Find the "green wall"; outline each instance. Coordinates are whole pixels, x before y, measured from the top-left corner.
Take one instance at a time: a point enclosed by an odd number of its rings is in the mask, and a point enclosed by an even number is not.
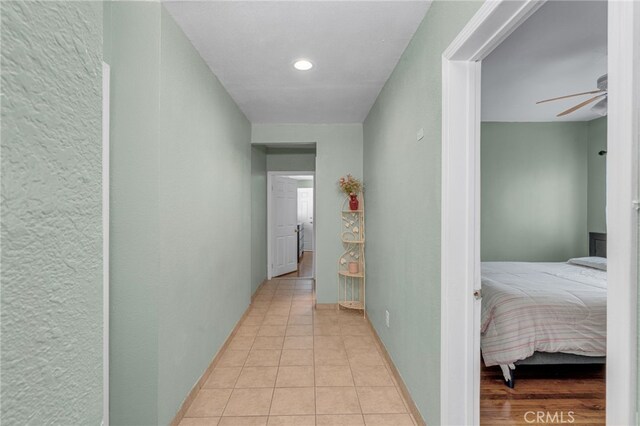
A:
[[[588,250],[587,217],[587,195],[588,173],[587,163],[589,122],[547,122],[525,123],[484,122],[481,127],[481,255],[483,261],[565,261],[572,257],[587,256]]]
[[[303,149],[304,150],[286,149],[273,149],[271,148],[267,150],[267,171],[315,171],[316,165],[316,155],[315,150]]]
[[[601,156],[597,154],[602,150],[607,150],[607,116],[588,122],[588,217],[587,219],[589,232],[597,232],[606,233],[606,162],[607,156]]]
[[[159,122],[160,4],[148,2],[110,2],[110,27],[105,27],[104,39],[111,45],[110,62],[111,70],[110,175],[110,386],[110,424],[115,425],[143,425],[158,424],[158,337],[160,260],[158,250],[160,242],[159,193],[158,181],[159,177]]]
[[[251,292],[254,293],[258,287],[267,278],[267,161],[266,148],[258,146],[252,146],[251,151]]]
[[[101,130],[102,100],[102,4],[95,2],[4,2],[0,3],[1,25],[1,112],[2,128],[0,149],[2,186],[0,193],[1,234],[0,309],[1,338],[0,375],[0,421],[3,425],[46,424],[75,425],[99,425],[102,418],[102,290],[102,139]]]
[[[297,187],[300,188],[312,188],[314,187],[313,182],[313,180],[299,180],[298,183]]]
[[[427,424],[437,425],[440,421],[440,298],[441,126],[441,54],[483,3],[481,2],[445,2],[435,1],[377,99],[364,123],[364,173],[367,201],[367,311],[372,322],[400,373]],[[424,139],[416,142],[416,131],[424,128]],[[385,309],[390,312],[390,328],[385,327]]]
[[[250,199],[251,139],[249,122],[167,11],[162,7],[161,33],[160,150],[160,181],[161,269],[159,347],[159,424],[168,424],[191,389],[203,373],[250,303],[251,270],[247,266],[247,258],[250,254],[251,206]]]
[[[104,36],[111,38],[112,109],[111,138],[112,190],[111,233],[111,423],[125,425],[168,424],[195,383],[205,370],[249,303],[251,272],[246,267],[246,258],[250,250],[250,180],[251,160],[249,123],[167,12],[159,3],[114,2],[111,6],[110,27]]]
[[[603,117],[589,122],[534,122],[524,123],[488,122],[482,123],[482,215],[482,259],[486,261],[564,261],[569,258],[588,255],[588,232],[606,232],[606,156],[600,156],[597,152],[607,149],[606,132],[607,118]]]
[[[340,176],[350,173],[357,177],[362,177],[363,139],[361,124],[252,124],[252,143],[258,144],[275,143],[316,143],[316,217],[313,224],[317,226],[316,255],[316,266],[317,270],[316,285],[318,303],[337,303],[337,282],[336,263],[343,250],[340,240],[340,215],[343,199],[337,188],[337,181]]]

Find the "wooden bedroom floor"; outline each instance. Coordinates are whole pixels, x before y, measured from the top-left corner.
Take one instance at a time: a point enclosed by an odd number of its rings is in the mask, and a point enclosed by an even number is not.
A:
[[[605,365],[535,366],[518,366],[516,370],[515,389],[509,389],[504,383],[501,370],[498,366],[488,368],[483,365],[481,369],[481,395],[480,408],[482,425],[574,424],[587,425],[605,425]],[[545,416],[543,421],[535,421],[539,411]]]

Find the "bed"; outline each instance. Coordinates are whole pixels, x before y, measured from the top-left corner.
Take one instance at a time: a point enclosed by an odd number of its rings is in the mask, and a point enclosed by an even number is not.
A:
[[[513,388],[515,366],[521,364],[571,364],[604,363],[606,351],[606,236],[590,233],[590,257],[555,263],[521,262],[482,262],[482,284],[481,347],[483,360],[486,366],[500,365],[507,385]]]

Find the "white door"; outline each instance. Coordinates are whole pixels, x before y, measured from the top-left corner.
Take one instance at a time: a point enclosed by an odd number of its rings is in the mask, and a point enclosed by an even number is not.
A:
[[[279,176],[274,176],[272,189],[273,211],[272,230],[273,240],[272,244],[273,268],[272,276],[277,276],[292,272],[297,269],[297,181],[293,179]]]
[[[303,249],[306,251],[313,251],[313,188],[298,188],[298,222],[303,224],[304,232],[304,245]]]

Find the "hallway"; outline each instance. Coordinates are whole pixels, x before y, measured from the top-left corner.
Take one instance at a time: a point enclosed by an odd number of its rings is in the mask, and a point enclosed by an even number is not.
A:
[[[315,254],[313,251],[304,251],[304,253],[298,264],[298,270],[289,273],[276,278],[280,279],[307,278],[313,278],[314,270],[315,264],[314,266]]]
[[[412,418],[367,322],[361,314],[331,309],[313,309],[313,280],[275,280],[264,283],[256,293],[254,300],[217,361],[213,370],[187,410],[179,426],[230,425],[414,425]]]

